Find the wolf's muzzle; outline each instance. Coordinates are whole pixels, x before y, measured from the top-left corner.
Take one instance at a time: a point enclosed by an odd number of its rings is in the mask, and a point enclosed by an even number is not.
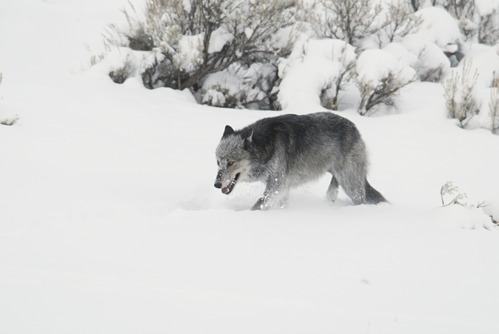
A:
[[[217,174],[216,179],[214,185],[215,188],[220,189],[222,187],[221,176],[221,172],[220,170]]]

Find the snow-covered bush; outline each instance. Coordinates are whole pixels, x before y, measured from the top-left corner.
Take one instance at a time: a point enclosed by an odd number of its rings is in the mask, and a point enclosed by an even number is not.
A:
[[[205,79],[212,74],[224,71],[236,63],[242,68],[255,64],[272,64],[276,69],[279,57],[289,52],[289,34],[277,34],[284,28],[293,24],[294,5],[286,0],[186,0],[182,1],[168,0],[149,0],[142,15],[135,10],[125,11],[128,24],[127,28],[114,28],[108,39],[108,43],[132,50],[139,62],[126,62],[120,67],[108,72],[115,82],[122,82],[132,76],[139,76],[147,88],[166,87],[177,89],[190,89],[194,92],[199,92]]]
[[[456,205],[471,210],[479,210],[480,214],[484,214],[488,216],[490,220],[482,225],[485,229],[497,228],[499,225],[497,218],[487,209],[490,204],[485,201],[480,201],[476,203],[471,203],[466,193],[460,191],[458,186],[457,186],[451,181],[447,181],[440,189],[440,193],[441,203],[442,207],[448,207]]]
[[[362,115],[367,115],[376,112],[380,104],[388,106],[393,106],[395,102],[394,99],[401,88],[414,81],[416,73],[412,68],[405,64],[387,51],[374,49],[364,51],[358,58],[356,66],[356,83],[361,95],[361,99],[358,108],[358,112]]]
[[[497,113],[496,108],[499,103],[497,100],[497,93],[499,81],[498,75],[499,63],[499,48],[495,48],[486,46],[481,46],[481,52],[466,57],[457,67],[453,69],[452,73],[444,83],[446,103],[449,117],[458,119],[460,126],[467,129],[483,128],[492,130],[492,132],[497,133]]]
[[[318,3],[319,7],[315,15],[312,16],[312,25],[319,37],[323,38],[338,39],[343,40],[352,45],[357,45],[360,40],[366,36],[372,34],[375,30],[377,23],[374,19],[382,10],[381,5],[374,0],[320,0]]]
[[[471,61],[467,60],[459,67],[452,70],[451,76],[444,82],[446,105],[448,116],[459,121],[460,127],[465,128],[473,117],[478,114],[479,106],[473,94],[473,90],[478,78],[478,72],[472,68]]]
[[[110,78],[116,83],[121,84],[125,82],[128,78],[132,76],[134,72],[133,67],[133,65],[128,55],[123,59],[122,65],[110,71],[109,74]]]
[[[280,104],[284,108],[290,107],[299,108],[313,105],[322,106],[332,109],[337,109],[340,92],[343,88],[345,83],[349,81],[355,64],[356,58],[354,47],[341,40],[331,39],[316,40],[312,39],[301,39],[295,46],[290,56],[280,62],[279,75],[282,79],[279,90],[278,96]]]
[[[389,44],[382,48],[393,54],[398,58],[416,70],[418,79],[422,81],[438,82],[449,73],[451,65],[450,58],[455,59],[455,66],[462,57],[460,46],[462,43],[462,36],[457,21],[447,11],[442,8],[431,7],[419,8],[423,4],[419,2],[413,2],[412,7],[420,9],[410,17],[414,20],[413,27],[408,33],[401,34]],[[404,14],[411,10],[404,8]]]
[[[459,22],[459,26],[467,40],[471,40],[476,42],[493,45],[499,40],[499,2],[495,0],[432,0],[433,6],[438,6],[443,8]]]
[[[393,0],[386,3],[384,9],[384,18],[381,22],[374,35],[374,37],[379,47],[382,47],[390,43],[398,40],[416,31],[421,23],[421,18],[412,12],[408,3],[403,0]]]
[[[355,67],[355,60],[349,60],[346,55],[346,47],[343,52],[344,57],[339,61],[339,66],[340,64],[338,75],[332,78],[326,84],[321,91],[320,98],[322,106],[328,109],[333,110],[338,110],[338,106],[340,101],[340,93],[344,88],[347,83],[351,81],[353,75],[353,71]],[[345,46],[349,46],[348,44]]]
[[[189,89],[200,103],[223,107],[274,109],[303,106],[310,103],[337,110],[341,97],[342,105],[359,105],[358,112],[364,115],[376,112],[382,104],[389,106],[394,104],[394,97],[402,87],[415,80],[445,83],[449,115],[457,119],[464,128],[480,109],[481,117],[470,125],[494,129],[495,92],[488,83],[482,85],[483,91],[464,88],[463,65],[451,73],[451,67],[456,67],[465,56],[472,57],[477,42],[493,42],[499,34],[498,14],[499,2],[491,0],[286,0],[149,0],[143,11],[133,9],[125,11],[126,27],[115,26],[107,38],[110,50],[99,64],[116,83],[121,83],[132,77],[142,81],[147,88],[166,87],[177,89]]]
[[[421,81],[434,82],[440,82],[441,78],[444,77],[450,73],[451,64],[448,57],[444,53],[435,43],[425,41],[415,34],[411,34],[403,38],[399,43],[395,42],[388,44],[383,50],[388,51],[402,61],[416,70],[417,79]]]
[[[311,24],[318,37],[323,38],[341,39],[355,46],[361,46],[364,48],[370,48],[372,44],[381,47],[393,41],[398,37],[402,37],[414,31],[419,23],[419,18],[413,14],[407,2],[403,0],[394,0],[385,2],[376,0],[320,0],[314,14],[310,16]]]
[[[451,205],[458,204],[463,206],[467,205],[465,201],[468,196],[464,193],[459,192],[459,188],[451,181],[447,181],[444,185],[441,186],[440,191],[441,203],[443,207]]]
[[[276,87],[279,80],[277,73],[277,67],[271,64],[256,63],[249,66],[234,64],[227,69],[223,71],[208,75],[203,83],[199,98],[202,103],[214,106],[233,108],[268,109],[278,109],[277,96],[277,91]]]
[[[489,108],[491,120],[491,131],[495,134],[499,134],[499,70],[494,72],[493,79],[491,85]]]
[[[449,12],[442,8],[436,7],[428,7],[419,10],[416,14],[420,19],[420,24],[414,34],[419,38],[425,41],[430,42],[435,44],[448,54],[454,54],[458,52],[460,46],[463,42],[462,35],[458,23],[455,18],[450,15]]]
[[[476,41],[480,43],[494,45],[499,41],[499,3],[495,0],[482,0],[466,1],[462,0],[460,1],[449,1],[449,6],[447,6],[449,12],[459,19],[461,29],[467,37],[467,39]]]
[[[452,15],[457,18],[469,16],[473,12],[475,5],[474,0],[470,1],[471,0],[432,0],[434,6],[439,6],[444,8]]]
[[[480,13],[480,10],[478,10],[478,14],[474,17],[477,17],[474,19],[476,27],[476,37],[479,43],[494,45],[499,42],[499,2],[496,2],[494,8],[490,8],[484,9],[484,13]]]

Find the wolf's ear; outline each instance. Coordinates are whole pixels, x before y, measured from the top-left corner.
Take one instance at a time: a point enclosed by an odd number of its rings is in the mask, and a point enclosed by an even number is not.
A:
[[[244,149],[247,150],[249,149],[252,144],[253,140],[253,131],[245,138],[244,139]]]
[[[231,126],[227,125],[226,124],[222,138],[224,138],[234,133],[234,129]]]

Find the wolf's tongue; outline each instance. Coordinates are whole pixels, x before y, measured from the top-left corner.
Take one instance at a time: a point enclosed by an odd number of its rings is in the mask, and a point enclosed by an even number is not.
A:
[[[221,189],[221,190],[223,194],[227,194],[229,191],[230,187],[228,186]]]

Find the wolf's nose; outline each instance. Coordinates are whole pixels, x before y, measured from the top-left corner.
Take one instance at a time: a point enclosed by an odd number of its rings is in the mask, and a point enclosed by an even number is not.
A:
[[[222,183],[220,181],[216,181],[214,185],[214,187],[219,189],[220,188],[222,187]]]

